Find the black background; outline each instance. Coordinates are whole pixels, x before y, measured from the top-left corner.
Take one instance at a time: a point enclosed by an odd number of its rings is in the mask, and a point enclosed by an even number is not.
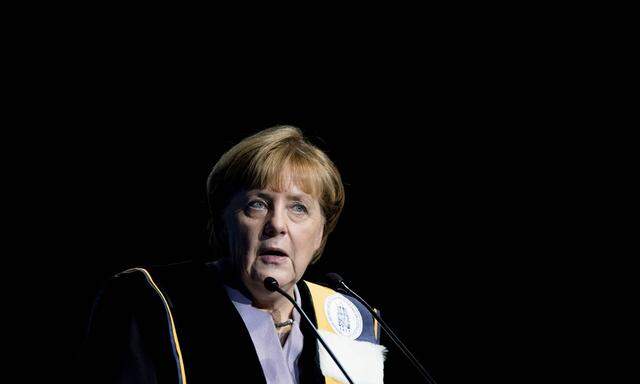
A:
[[[29,80],[17,95],[33,102],[21,115],[21,141],[28,148],[17,161],[28,169],[18,176],[25,181],[28,210],[21,216],[30,233],[20,256],[44,275],[48,283],[36,292],[39,317],[50,319],[44,331],[59,341],[44,348],[71,362],[82,340],[91,304],[104,279],[129,267],[186,260],[207,255],[205,179],[220,155],[244,137],[275,124],[294,124],[333,159],[343,176],[347,197],[344,212],[319,264],[310,267],[306,278],[319,281],[325,272],[338,272],[377,308],[440,384],[491,381],[521,382],[541,374],[552,363],[538,353],[531,368],[531,353],[546,342],[544,326],[554,318],[549,309],[541,310],[541,299],[565,264],[558,256],[566,250],[556,242],[565,236],[571,195],[564,189],[576,172],[563,156],[579,137],[555,129],[558,123],[553,114],[562,104],[546,88],[539,71],[484,63],[475,55],[441,56],[434,63],[414,62],[411,55],[386,68],[384,61],[372,69],[367,59],[343,65],[320,57],[315,64],[331,64],[338,76],[319,67],[305,69],[293,58],[247,60],[236,67],[229,63],[220,67],[219,58],[178,50],[149,56],[143,45],[133,43],[121,49],[88,49],[81,56],[72,49],[45,51],[40,58],[51,63],[43,74],[35,62],[28,64]],[[417,382],[417,377],[396,349],[389,345],[387,383]]]
[[[73,282],[73,290],[64,295],[64,301],[73,307],[71,345],[79,345],[93,296],[104,278],[132,266],[180,261],[207,255],[205,227],[207,216],[204,188],[207,172],[226,149],[247,135],[277,123],[296,124],[333,159],[341,171],[348,196],[344,213],[320,263],[309,268],[308,279],[317,281],[325,272],[338,271],[363,295],[383,311],[385,317],[440,383],[464,382],[477,377],[500,375],[514,368],[502,358],[534,331],[518,326],[528,314],[521,287],[541,261],[539,237],[546,235],[538,220],[545,191],[530,177],[537,167],[519,151],[529,151],[525,135],[501,134],[479,125],[458,129],[448,122],[449,113],[429,113],[430,108],[406,111],[402,106],[378,104],[278,111],[239,106],[230,111],[218,111],[182,100],[176,104],[169,100],[125,113],[115,109],[86,111],[87,121],[104,112],[103,120],[88,131],[81,144],[64,147],[63,159],[50,185],[58,185],[53,219],[50,223],[60,247],[65,249],[65,276]],[[411,378],[411,368],[392,347],[386,379],[392,383]],[[54,217],[64,217],[63,225]]]

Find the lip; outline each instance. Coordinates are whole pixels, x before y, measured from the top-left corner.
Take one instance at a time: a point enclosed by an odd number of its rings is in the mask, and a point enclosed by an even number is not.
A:
[[[287,256],[274,255],[268,254],[264,254],[259,256],[263,263],[267,264],[271,264],[278,265],[285,263],[288,258]]]
[[[281,248],[275,247],[263,247],[259,249],[258,254],[259,258],[266,264],[274,264],[276,265],[285,263],[288,258],[289,258],[288,253]]]
[[[258,250],[258,254],[259,256],[266,255],[273,255],[277,256],[288,257],[288,253],[281,248],[275,247],[263,247]]]

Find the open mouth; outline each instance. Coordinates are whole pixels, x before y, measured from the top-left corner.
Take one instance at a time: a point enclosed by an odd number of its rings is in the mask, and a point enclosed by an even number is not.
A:
[[[258,253],[259,256],[271,256],[288,257],[287,253],[280,249],[274,248],[263,248],[265,249],[261,249]]]
[[[258,255],[262,261],[266,264],[272,264],[276,265],[286,263],[288,258],[288,254],[283,250],[279,248],[270,247],[266,247],[259,250]]]

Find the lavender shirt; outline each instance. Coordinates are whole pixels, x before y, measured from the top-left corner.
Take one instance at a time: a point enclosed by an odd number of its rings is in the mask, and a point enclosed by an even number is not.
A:
[[[299,384],[299,377],[298,360],[301,354],[303,345],[303,335],[300,329],[300,315],[294,308],[293,313],[294,324],[283,346],[276,332],[272,316],[269,313],[256,308],[251,305],[251,300],[234,288],[224,285],[229,297],[241,316],[249,332],[268,384]],[[295,301],[301,306],[300,295],[297,286],[294,286]]]

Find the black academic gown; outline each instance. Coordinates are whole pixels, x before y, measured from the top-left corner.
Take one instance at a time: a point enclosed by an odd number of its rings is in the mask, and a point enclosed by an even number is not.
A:
[[[80,383],[130,383],[143,384],[178,383],[180,370],[176,360],[169,321],[163,300],[142,272],[120,273],[110,279],[95,301],[85,345],[80,355]],[[255,348],[243,320],[230,300],[214,265],[190,262],[170,266],[146,268],[170,308],[182,356],[187,383],[193,384],[236,383],[266,383]],[[308,326],[303,322],[300,327],[305,339],[299,363],[301,384],[318,384],[326,382],[320,370],[317,341]],[[303,309],[317,327],[317,323],[309,288],[301,280],[298,284]]]

